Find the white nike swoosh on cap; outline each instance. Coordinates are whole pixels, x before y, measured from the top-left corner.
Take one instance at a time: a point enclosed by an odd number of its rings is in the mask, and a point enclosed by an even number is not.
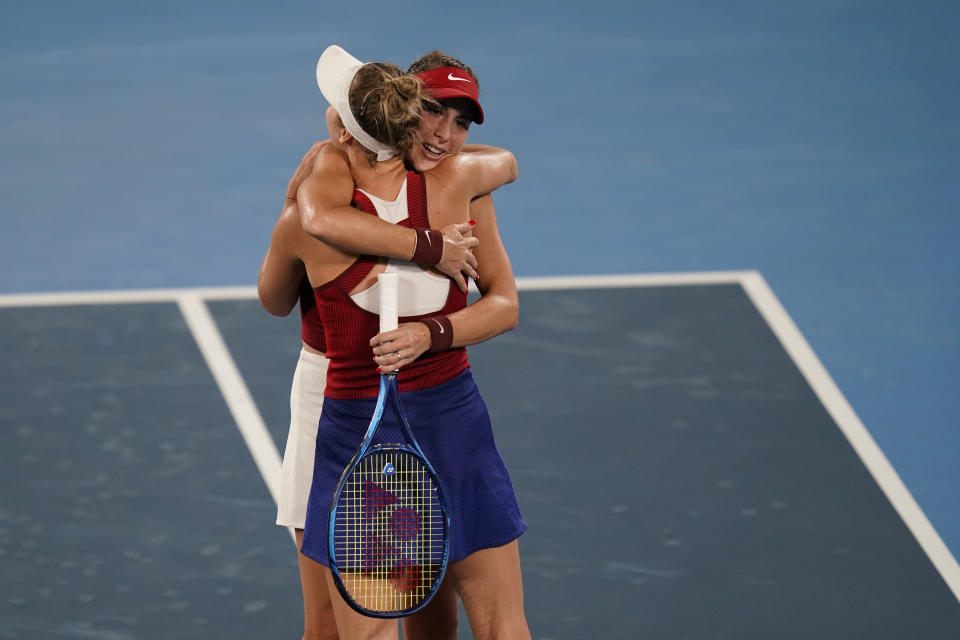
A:
[[[451,72],[448,75],[448,79],[454,81],[459,81],[470,82],[470,80],[466,78],[462,78],[454,76]]]

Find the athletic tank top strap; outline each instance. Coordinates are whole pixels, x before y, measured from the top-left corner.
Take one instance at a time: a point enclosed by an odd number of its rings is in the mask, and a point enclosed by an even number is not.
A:
[[[407,175],[407,195],[409,218],[408,216],[409,225],[404,225],[416,228],[429,228],[429,222],[427,218],[426,199],[426,180],[424,176],[410,170]]]

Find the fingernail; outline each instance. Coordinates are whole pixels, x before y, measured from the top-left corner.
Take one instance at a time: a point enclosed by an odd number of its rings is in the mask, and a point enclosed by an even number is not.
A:
[[[378,372],[376,373],[382,373],[382,368],[380,367],[378,367],[376,371]]]
[[[472,226],[476,224],[476,220],[472,220],[472,219],[467,222]]]

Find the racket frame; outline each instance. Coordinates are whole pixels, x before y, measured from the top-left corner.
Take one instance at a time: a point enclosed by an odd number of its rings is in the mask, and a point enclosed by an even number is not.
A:
[[[336,587],[349,606],[362,615],[377,618],[396,618],[408,616],[426,607],[438,591],[448,565],[450,521],[438,476],[424,455],[409,425],[402,407],[397,382],[397,371],[381,373],[380,386],[374,412],[360,447],[344,470],[332,497],[329,509],[328,538],[328,561]],[[416,456],[429,474],[436,488],[443,530],[443,542],[442,561],[426,597],[414,607],[397,611],[372,611],[355,602],[345,586],[335,559],[335,533],[337,507],[350,475],[365,457],[386,450],[404,451]],[[407,444],[398,443],[370,445],[379,426],[389,399],[403,435],[407,440]]]

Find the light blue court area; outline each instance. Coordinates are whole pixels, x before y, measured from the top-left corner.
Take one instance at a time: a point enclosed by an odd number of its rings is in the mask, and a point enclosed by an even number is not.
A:
[[[528,319],[517,330],[470,350],[470,359],[493,420],[497,443],[509,467],[529,531],[520,539],[527,613],[535,638],[632,638],[955,638],[960,631],[960,567],[763,278],[755,272],[715,272],[609,278],[521,279],[521,308]],[[290,381],[299,349],[295,319],[275,319],[262,311],[251,288],[162,290],[0,298],[0,344],[9,366],[3,372],[0,527],[4,580],[0,585],[0,637],[41,639],[75,635],[117,638],[297,637],[301,613],[295,548],[287,531],[273,525]],[[472,637],[463,618],[460,637]]]

